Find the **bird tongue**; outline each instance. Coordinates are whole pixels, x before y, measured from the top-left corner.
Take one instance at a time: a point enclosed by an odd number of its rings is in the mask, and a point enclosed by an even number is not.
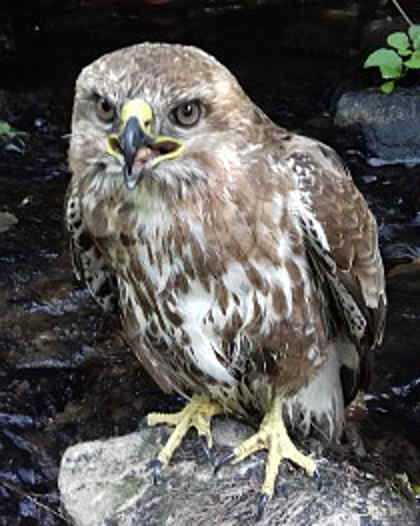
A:
[[[148,162],[158,157],[164,156],[180,147],[175,141],[163,139],[163,140],[152,142],[148,145],[144,145],[139,148],[138,149],[135,155],[134,161],[130,169],[126,164],[124,171],[125,181],[128,189],[132,190],[142,178],[144,174],[144,168]]]
[[[144,168],[148,161],[152,160],[159,155],[159,152],[147,146],[142,146],[136,152],[133,164],[131,166],[125,165],[124,170],[124,176],[126,185],[129,190],[134,189],[137,184],[142,178],[144,174]]]
[[[139,148],[136,154],[132,169],[133,175],[138,175],[142,170],[144,166],[149,160],[153,159],[159,155],[159,151],[153,149],[147,146]]]
[[[139,148],[136,154],[132,169],[133,175],[138,175],[142,170],[145,164],[149,161],[159,156],[159,155],[163,155],[172,151],[179,146],[175,143],[168,140],[164,140],[159,142],[153,143],[149,146],[143,146]]]

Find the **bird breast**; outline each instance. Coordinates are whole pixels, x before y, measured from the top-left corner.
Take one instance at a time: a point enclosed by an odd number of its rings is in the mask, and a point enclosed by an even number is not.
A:
[[[262,372],[269,373],[280,359],[286,359],[297,335],[308,344],[305,351],[311,363],[320,355],[311,348],[318,344],[312,340],[315,333],[313,328],[317,311],[311,299],[311,280],[303,256],[293,253],[285,235],[280,244],[280,256],[275,263],[251,257],[243,261],[230,260],[214,247],[208,247],[200,224],[178,229],[174,222],[163,220],[157,221],[137,229],[137,237],[134,245],[120,244],[119,250],[125,252],[125,257],[111,255],[111,261],[126,261],[124,268],[116,269],[120,277],[121,300],[127,331],[131,337],[142,335],[142,345],[149,350],[139,358],[153,363],[152,368],[166,370],[169,383],[175,384],[179,390],[193,389],[202,383],[197,379],[204,376],[210,383],[231,387],[237,384],[247,371],[258,368]],[[262,353],[264,338],[273,339],[271,351]]]

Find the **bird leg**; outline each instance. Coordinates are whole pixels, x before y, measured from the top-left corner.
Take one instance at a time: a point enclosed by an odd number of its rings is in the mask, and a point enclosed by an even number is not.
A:
[[[209,451],[211,450],[212,444],[212,439],[210,427],[212,417],[222,413],[224,409],[217,403],[212,401],[206,396],[193,395],[191,399],[182,410],[174,414],[156,413],[150,413],[147,417],[147,422],[149,426],[164,424],[175,427],[165,445],[161,450],[157,458],[157,462],[164,466],[168,465],[175,451],[180,444],[190,428],[195,427],[199,436],[205,439]]]
[[[274,492],[276,478],[281,460],[286,459],[290,460],[295,464],[303,468],[311,478],[316,472],[315,462],[309,457],[298,451],[289,437],[283,420],[282,409],[282,399],[276,395],[269,410],[265,415],[260,425],[258,432],[253,435],[235,448],[230,459],[233,464],[237,463],[257,451],[264,449],[268,449],[268,456],[266,461],[264,482],[262,488],[262,501],[265,503],[271,498]]]

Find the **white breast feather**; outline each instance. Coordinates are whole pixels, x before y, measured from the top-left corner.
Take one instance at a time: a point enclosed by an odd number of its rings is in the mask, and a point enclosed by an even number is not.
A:
[[[191,339],[191,345],[186,350],[192,360],[201,371],[210,376],[219,382],[225,382],[232,386],[235,381],[226,368],[223,366],[218,357],[221,351],[221,342],[220,337],[217,337],[213,327],[208,327],[202,322],[214,305],[214,298],[212,294],[205,289],[199,281],[196,280],[189,283],[189,290],[186,294],[178,296],[178,309],[183,319],[183,327]]]

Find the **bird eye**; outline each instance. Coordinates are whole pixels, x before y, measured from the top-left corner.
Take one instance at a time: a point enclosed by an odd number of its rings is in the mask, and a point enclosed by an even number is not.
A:
[[[115,108],[107,99],[103,97],[99,97],[96,102],[96,111],[98,118],[104,122],[109,123],[113,121],[115,116]]]
[[[198,123],[202,112],[200,103],[197,101],[190,101],[180,105],[174,109],[172,113],[176,123],[184,127],[191,127]]]

